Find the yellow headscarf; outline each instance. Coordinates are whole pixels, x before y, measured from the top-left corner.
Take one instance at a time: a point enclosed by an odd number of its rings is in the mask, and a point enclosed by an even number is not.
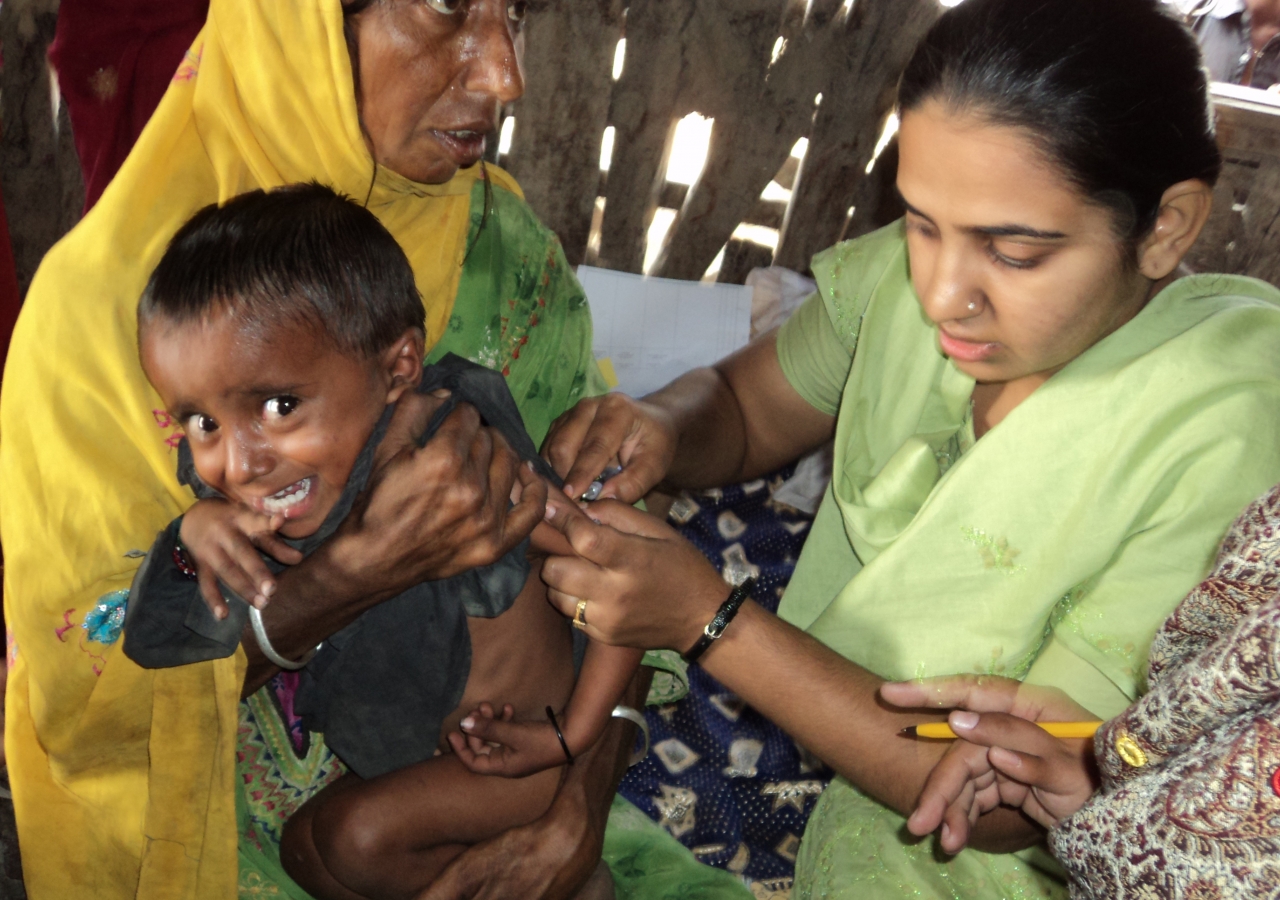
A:
[[[449,317],[465,250],[474,168],[439,186],[419,185],[380,168],[370,194],[374,165],[361,136],[339,0],[212,0],[209,19],[127,162],[87,218],[50,252],[33,282],[9,352],[0,410],[0,533],[6,557],[5,592],[10,664],[6,741],[28,890],[33,898],[227,898],[235,892],[237,858],[232,779],[243,657],[155,672],[142,670],[121,654],[121,643],[96,643],[82,624],[101,598],[128,587],[141,552],[193,499],[175,480],[172,424],[137,363],[135,312],[138,297],[172,234],[197,208],[251,189],[315,179],[368,203],[407,252],[426,303],[428,344],[439,338]],[[489,169],[498,184],[517,191],[504,172]]]

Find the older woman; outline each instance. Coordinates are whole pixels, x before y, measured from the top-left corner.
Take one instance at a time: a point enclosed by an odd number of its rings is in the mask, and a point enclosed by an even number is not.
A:
[[[1146,649],[1159,623],[1210,566],[1216,544],[1240,507],[1280,477],[1280,291],[1254,280],[1222,275],[1178,277],[1178,265],[1205,223],[1219,166],[1203,71],[1193,38],[1153,0],[968,0],[940,17],[901,79],[900,188],[906,220],[814,259],[819,292],[782,328],[711,369],[696,371],[638,403],[617,396],[583,401],[554,427],[548,451],[575,495],[617,453],[626,467],[607,492],[628,502],[658,483],[696,488],[756,477],[835,437],[833,479],[776,618],[747,600],[674,533],[620,504],[596,504],[591,520],[558,503],[552,517],[580,554],[550,559],[543,572],[563,613],[581,610],[591,636],[631,646],[677,648],[774,721],[838,772],[810,819],[797,864],[797,897],[1036,897],[1061,893],[1047,858],[1010,853],[1041,842],[1044,834],[1011,810],[993,810],[977,824],[972,849],[943,861],[928,844],[903,840],[902,824],[941,749],[908,741],[897,732],[923,718],[878,704],[881,680],[967,672],[996,673],[1060,687],[1100,717],[1115,715],[1139,693]]]
[[[0,507],[5,551],[10,673],[6,740],[28,887],[33,897],[227,897],[239,887],[247,895],[305,896],[283,875],[278,858],[280,827],[293,810],[341,772],[341,763],[292,714],[292,682],[262,657],[252,636],[232,659],[145,672],[122,655],[118,634],[133,570],[157,531],[193,501],[173,473],[179,424],[169,419],[138,366],[134,320],[140,292],[175,229],[200,207],[250,189],[318,179],[367,204],[405,248],[424,301],[432,357],[452,351],[504,372],[534,440],[575,400],[603,389],[591,356],[590,313],[554,237],[537,223],[509,176],[478,164],[499,108],[523,91],[516,49],[523,0],[360,0],[344,8],[337,0],[213,0],[208,21],[127,162],[84,221],[49,254],[35,279],[13,342],[1,406]],[[431,412],[431,399],[397,409],[399,441],[384,457],[367,501],[318,557],[287,572],[263,617],[275,648],[292,659],[408,585],[495,560],[542,520],[544,494],[504,443],[464,408],[422,449],[406,437]],[[445,880],[470,892],[487,878],[507,897],[571,889],[595,869],[622,730],[617,727],[567,778],[548,821],[510,836]],[[511,510],[508,499],[517,477],[528,489]],[[586,786],[605,799],[588,808]],[[523,859],[519,872],[492,863]]]

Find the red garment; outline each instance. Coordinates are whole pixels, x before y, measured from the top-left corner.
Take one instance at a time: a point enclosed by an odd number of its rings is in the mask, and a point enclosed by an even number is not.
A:
[[[86,188],[85,212],[92,207],[123,162],[165,92],[172,77],[207,17],[208,0],[61,0],[55,37],[48,56],[56,71],[63,100],[67,105]]]

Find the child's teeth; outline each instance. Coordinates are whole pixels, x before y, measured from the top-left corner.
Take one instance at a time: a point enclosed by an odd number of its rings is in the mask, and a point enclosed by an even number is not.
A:
[[[283,512],[303,499],[308,495],[312,479],[308,478],[287,487],[280,492],[263,500],[263,507],[266,512],[271,513]]]

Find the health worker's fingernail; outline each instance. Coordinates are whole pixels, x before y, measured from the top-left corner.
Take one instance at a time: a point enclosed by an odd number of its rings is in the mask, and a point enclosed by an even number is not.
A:
[[[970,711],[953,711],[949,717],[950,723],[954,729],[970,730],[978,724],[980,718],[978,714]]]
[[[468,716],[460,722],[460,728],[467,731],[472,730],[475,726],[475,721],[473,717]]]

